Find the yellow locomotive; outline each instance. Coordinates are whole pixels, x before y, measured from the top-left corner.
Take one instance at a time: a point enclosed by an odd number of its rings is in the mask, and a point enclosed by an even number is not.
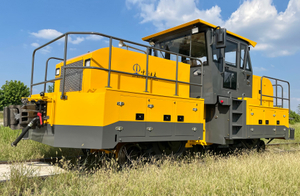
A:
[[[72,32],[66,33],[38,48],[33,52],[31,86],[31,97],[22,99],[23,105],[5,107],[4,112],[4,125],[16,129],[23,128],[23,132],[12,145],[15,146],[24,137],[56,147],[81,148],[90,150],[95,149],[115,152],[117,156],[122,157],[130,155],[171,153],[179,154],[187,148],[229,147],[238,148],[264,148],[265,144],[261,138],[275,139],[294,139],[294,130],[289,127],[289,109],[290,105],[289,82],[264,76],[254,76],[250,56],[250,46],[255,47],[255,42],[199,19],[181,25],[143,38],[143,40],[149,42],[149,46],[94,32]],[[38,83],[33,83],[35,52],[62,38],[65,38],[64,58],[50,57],[47,62],[46,67],[46,76],[48,61],[54,59],[62,61],[56,65],[55,79],[45,81]],[[109,46],[71,59],[67,59],[67,51],[68,37],[72,34],[90,34],[106,37],[110,40]],[[287,97],[278,96],[278,87],[283,87],[282,82],[288,85]],[[44,85],[45,90],[39,94],[32,95],[32,88],[37,85]],[[47,83],[54,83],[54,93],[45,93]],[[112,40],[119,40],[119,47],[113,47]],[[288,108],[283,108],[283,102],[287,102]]]

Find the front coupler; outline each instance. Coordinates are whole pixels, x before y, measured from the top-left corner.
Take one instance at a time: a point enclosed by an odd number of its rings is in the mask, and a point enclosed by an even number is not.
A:
[[[41,100],[37,101],[26,102],[22,105],[11,105],[7,107],[4,107],[4,111],[3,116],[4,114],[3,122],[5,127],[8,126],[12,129],[14,130],[18,129],[22,129],[26,127],[35,117],[37,117],[38,113],[41,113],[43,120],[46,116],[46,107],[47,105],[45,101]]]
[[[34,101],[27,102],[29,101],[24,102],[23,105],[11,105],[7,107],[4,107],[4,126],[8,126],[12,129],[14,130],[18,129],[22,129],[22,132],[18,138],[10,145],[15,146],[16,146],[19,141],[23,138],[28,138],[28,134],[29,129],[33,129],[37,126],[39,127],[43,126],[43,122],[46,118],[46,108],[47,104],[46,101],[41,100],[37,101],[32,100]]]

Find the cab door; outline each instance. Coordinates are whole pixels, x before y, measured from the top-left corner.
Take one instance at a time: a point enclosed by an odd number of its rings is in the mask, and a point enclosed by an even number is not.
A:
[[[238,75],[239,79],[239,88],[244,91],[243,92],[246,97],[252,97],[252,80],[253,74],[251,65],[251,61],[249,51],[249,49],[246,44],[241,43],[240,46],[240,53],[239,66],[241,71],[240,72]]]
[[[238,88],[238,74],[239,68],[237,64],[238,48],[238,44],[236,41],[229,39],[228,39],[226,43],[226,48],[224,49],[225,53],[225,59],[223,77],[223,88],[233,90],[237,90]]]

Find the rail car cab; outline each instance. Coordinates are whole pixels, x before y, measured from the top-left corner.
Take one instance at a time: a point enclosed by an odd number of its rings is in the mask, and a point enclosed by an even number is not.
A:
[[[180,58],[179,61],[191,64],[190,78],[191,82],[199,83],[201,79],[201,75],[205,74],[203,90],[204,93],[202,97],[205,99],[205,104],[216,104],[218,96],[230,97],[228,93],[230,91],[232,97],[252,97],[252,70],[250,56],[250,46],[255,46],[256,42],[235,34],[219,27],[201,20],[195,20],[193,21],[149,36],[143,38],[144,41],[147,41],[155,47],[198,58],[202,63],[204,67],[204,74],[201,73],[199,61],[191,62],[185,58]],[[190,96],[195,98],[200,97],[200,87],[191,86],[190,91]],[[173,60],[176,59],[175,55],[159,52],[154,52],[154,55]]]
[[[293,138],[293,129],[289,134],[289,121],[287,117],[289,113],[289,101],[289,97],[281,100],[282,105],[278,106],[278,91],[277,87],[283,87],[277,83],[282,82],[288,85],[287,89],[289,94],[289,86],[288,82],[273,78],[254,76],[250,56],[250,47],[255,47],[256,42],[243,37],[219,27],[198,19],[182,25],[149,36],[142,38],[156,48],[183,54],[199,59],[201,63],[194,61],[190,61],[185,58],[179,58],[180,62],[190,63],[190,81],[196,83],[203,81],[203,94],[201,95],[201,87],[194,86],[190,86],[190,97],[199,98],[204,98],[205,102],[206,128],[205,142],[226,145],[235,143],[238,141],[256,143],[255,138]],[[154,55],[167,59],[175,60],[177,56],[155,51]],[[288,102],[285,106],[287,109],[282,108],[284,100]],[[203,74],[200,68],[203,64]]]

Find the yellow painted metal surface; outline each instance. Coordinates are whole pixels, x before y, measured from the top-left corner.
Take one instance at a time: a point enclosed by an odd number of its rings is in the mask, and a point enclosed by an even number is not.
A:
[[[205,21],[198,19],[192,21],[175,27],[159,32],[152,35],[147,36],[143,38],[142,39],[142,40],[147,41],[151,39],[152,38],[165,34],[175,31],[179,29],[199,23],[206,25],[213,28],[215,28],[218,26],[209,23]],[[255,47],[257,43],[256,42],[241,36],[229,31],[226,32],[231,35],[241,39],[247,42],[254,47]]]
[[[106,126],[119,121],[136,121],[136,114],[141,113],[145,114],[144,122],[163,122],[163,115],[167,114],[172,116],[169,122],[184,123],[202,123],[205,130],[204,103],[203,99],[189,98],[190,89],[188,84],[178,84],[178,96],[174,96],[175,92],[175,82],[166,81],[153,78],[148,80],[148,92],[145,92],[145,85],[146,55],[144,54],[113,47],[111,69],[134,74],[135,75],[128,75],[121,73],[111,73],[111,88],[106,88],[107,84],[108,72],[102,70],[86,69],[83,71],[82,90],[74,92],[66,92],[67,100],[60,99],[61,94],[60,89],[60,81],[55,81],[55,89],[54,93],[46,93],[44,98],[48,103],[47,114],[50,118],[44,122],[53,125],[94,126]],[[172,80],[176,80],[176,62],[152,56],[149,56],[149,71],[148,75]],[[108,64],[109,48],[103,48],[69,60],[66,62],[67,66],[75,62],[82,61],[84,67],[84,62],[89,59],[91,60],[91,66],[108,69]],[[190,68],[190,64],[178,63],[178,81],[189,82]],[[188,141],[187,145],[206,144],[204,140],[196,140],[194,141]],[[184,116],[184,122],[178,122],[177,118],[178,114]],[[40,95],[33,95],[31,99],[41,99]],[[62,69],[63,61],[55,67]],[[123,106],[117,105],[117,102],[124,102]],[[147,106],[153,104],[153,109]],[[197,111],[192,110],[196,107]],[[59,74],[56,78],[61,77]],[[203,137],[205,139],[205,131]]]
[[[247,112],[246,119],[246,124],[249,125],[263,125],[284,126],[289,127],[289,113],[288,109],[285,108],[273,107],[273,98],[263,96],[262,99],[262,105],[260,105],[261,96],[260,95],[259,90],[260,92],[261,77],[253,75],[252,98],[243,98],[247,101],[246,112]],[[266,78],[263,78],[263,82],[262,91],[263,95],[274,96],[273,93],[273,88],[272,84],[270,80]],[[262,124],[259,124],[260,119],[262,122]],[[270,122],[267,125],[266,121]],[[277,124],[277,121],[279,121],[279,124]]]
[[[49,97],[47,92],[45,95],[45,100],[48,99],[47,115],[49,115],[48,123],[58,125],[90,126],[105,126],[120,121],[136,121],[136,113],[142,113],[146,115],[144,121],[151,122],[163,122],[163,115],[167,114],[171,115],[171,122],[177,122],[177,115],[184,115],[184,123],[205,123],[204,114],[204,100],[202,99],[176,97],[172,96],[159,96],[146,93],[137,93],[106,88],[104,92],[92,93],[87,93],[73,92],[67,93],[68,98],[66,101],[59,98],[54,102]],[[37,100],[41,98],[39,95],[35,95],[30,99],[35,99]],[[123,106],[117,105],[117,102],[124,102]],[[148,107],[149,104],[153,104],[153,108]],[[193,111],[193,108],[197,108],[197,111]]]
[[[136,75],[128,75],[121,73],[111,73],[111,82],[110,84],[111,88],[116,89],[134,92],[141,92],[145,91],[146,60],[146,55],[141,53],[131,51],[114,47],[112,49],[112,56],[111,69],[114,70],[131,73]],[[168,60],[153,56],[149,56],[149,68],[148,75],[150,76],[174,80],[176,79],[176,61]],[[99,92],[104,90],[105,86],[107,86],[108,72],[101,70],[84,70],[83,75],[83,81],[82,92]],[[91,59],[91,66],[108,69],[109,48],[103,48],[90,53],[89,53],[84,56],[67,61],[67,65],[74,62],[81,60]],[[175,83],[156,79],[148,79],[148,92],[154,94],[172,96],[175,94]],[[184,82],[189,82],[190,68],[189,64],[178,62],[178,80]],[[181,97],[189,97],[189,90],[190,88],[188,84],[184,84],[178,83],[178,95]],[[60,81],[57,81],[55,85],[59,87]],[[64,64],[61,63],[56,66],[59,68]],[[60,90],[57,88],[56,92]]]

